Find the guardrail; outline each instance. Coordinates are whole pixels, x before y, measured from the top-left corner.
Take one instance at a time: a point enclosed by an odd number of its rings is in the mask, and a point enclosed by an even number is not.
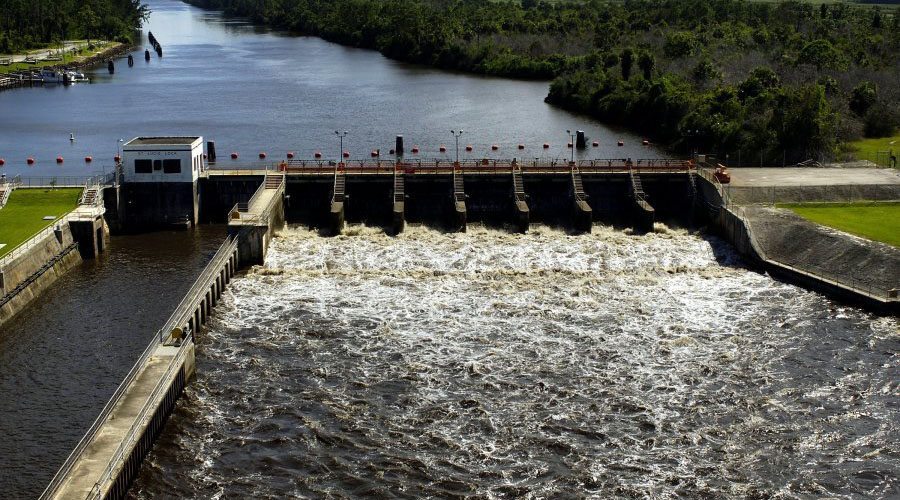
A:
[[[158,341],[163,344],[166,340],[166,335],[170,335],[175,328],[187,323],[201,298],[205,296],[206,291],[213,282],[213,277],[219,274],[225,262],[232,256],[238,245],[238,239],[230,234],[222,244],[188,291],[164,325],[157,333]]]
[[[273,205],[278,198],[278,193],[284,191],[284,177],[280,172],[277,174],[280,179],[278,186],[274,188],[267,186],[266,177],[263,182],[247,202],[237,202],[228,213],[228,221],[239,220],[242,222],[254,223],[254,224],[269,220],[269,216]],[[260,196],[268,190],[275,190],[276,194],[265,208],[255,213],[250,212],[251,208],[258,201]],[[263,172],[269,172],[268,169]]]
[[[21,177],[20,187],[49,187],[56,188],[83,187],[87,184],[99,184],[104,182],[105,175],[96,175],[94,176],[31,176]]]
[[[148,345],[115,391],[91,426],[64,462],[40,497],[41,500],[49,499],[61,485],[85,450],[95,437],[114,409],[155,350],[167,341],[166,333],[170,335],[176,326],[186,325],[191,315],[205,297],[206,292],[221,271],[225,263],[237,249],[237,238],[228,236],[209,262],[161,329],[154,334]],[[108,481],[120,463],[127,459],[126,453],[140,436],[139,434],[148,418],[152,418],[155,403],[161,393],[167,389],[169,381],[180,366],[192,338],[193,332],[186,328],[186,335],[176,356],[164,375],[160,379],[135,420],[93,488],[86,498],[94,498],[99,496],[103,484]]]
[[[46,227],[25,241],[15,247],[0,259],[0,269],[1,269],[35,246],[45,238],[50,235],[63,224],[67,222],[75,216],[70,212],[52,222]]]

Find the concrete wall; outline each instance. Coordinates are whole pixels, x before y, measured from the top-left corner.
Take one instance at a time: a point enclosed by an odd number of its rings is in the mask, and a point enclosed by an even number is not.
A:
[[[188,182],[186,183],[125,183],[121,185],[122,209],[119,214],[126,231],[139,231],[158,228],[173,225],[182,225],[186,222],[194,226],[199,221],[199,201],[198,184]]]
[[[60,230],[45,236],[31,248],[13,261],[0,269],[0,325],[10,320],[47,289],[66,272],[82,262],[81,255],[74,246],[75,242],[67,224],[60,224]],[[29,281],[31,282],[16,291],[18,286]],[[52,266],[46,267],[49,262],[53,262]]]
[[[900,311],[900,302],[887,298],[888,290],[900,286],[900,249],[887,245],[851,236],[806,220],[786,210],[767,207],[741,207],[731,210],[722,207],[712,215],[710,223],[752,265],[788,282],[880,312],[896,314]],[[706,202],[714,206],[721,206],[721,200],[713,185],[704,179],[697,178]]]
[[[740,204],[766,204],[800,202],[829,202],[872,201],[900,200],[900,184],[856,184],[854,185],[803,186],[739,186],[725,185],[726,190],[733,201]]]
[[[248,202],[265,178],[261,175],[257,176],[214,176],[209,178],[201,179],[198,184],[199,198],[199,219],[201,223],[222,223],[226,222],[228,211],[232,209],[235,204]]]

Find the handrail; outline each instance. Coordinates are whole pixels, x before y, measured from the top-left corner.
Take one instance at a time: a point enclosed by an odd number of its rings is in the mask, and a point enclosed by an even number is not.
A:
[[[186,310],[193,310],[200,297],[200,292],[211,285],[213,275],[220,273],[222,264],[236,249],[238,241],[232,236],[228,236],[190,288],[163,327],[155,333],[148,345],[115,391],[91,426],[67,458],[41,496],[41,500],[48,499],[61,484],[85,449],[93,440],[98,432],[154,350],[165,342],[161,332],[171,332],[175,326],[182,324],[186,321]],[[160,384],[164,384],[170,378],[173,367],[181,364],[176,362],[172,364],[160,381],[143,409],[140,417],[133,423],[128,436],[120,445],[95,487],[102,485],[112,472],[115,465],[123,459],[124,450],[129,441],[133,442],[133,437],[142,422],[151,402],[155,401]],[[185,340],[175,360],[179,360],[189,342]],[[194,332],[189,332],[189,338]],[[94,494],[92,489],[90,496]]]
[[[28,250],[35,246],[45,238],[61,227],[61,225],[76,217],[72,213],[74,209],[68,212],[61,217],[53,221],[47,226],[37,233],[32,236],[28,239],[18,244],[4,256],[0,257],[0,270]]]
[[[142,408],[138,416],[134,419],[127,435],[120,443],[115,453],[103,473],[85,497],[85,500],[93,498],[100,498],[103,484],[109,479],[116,465],[123,460],[123,455],[138,438],[137,434],[142,428],[147,419],[152,417],[151,409],[155,410],[155,402],[163,392],[168,390],[169,379],[173,377],[176,371],[182,369],[182,362],[188,350],[192,336],[192,332],[188,331],[187,336],[166,371],[157,383]]]
[[[87,184],[101,184],[104,179],[103,174],[91,176],[28,176],[20,178],[20,186],[25,187],[53,187],[57,188],[70,187],[83,187]]]
[[[159,343],[151,341],[126,375],[91,426],[64,462],[42,494],[40,500],[48,499],[59,486],[71,470],[77,460],[96,435],[100,428],[144,364]]]
[[[220,271],[220,267],[223,261],[232,254],[239,241],[233,235],[229,235],[222,244],[188,291],[184,296],[172,314],[164,325],[158,332],[158,338],[161,343],[165,341],[164,335],[171,333],[173,329],[186,321],[186,314],[188,310],[192,311],[195,307],[195,303],[199,298],[200,292],[205,290],[211,283],[210,277]]]

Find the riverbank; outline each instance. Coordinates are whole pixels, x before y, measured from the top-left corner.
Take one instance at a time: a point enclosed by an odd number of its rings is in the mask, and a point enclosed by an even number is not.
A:
[[[701,172],[701,189],[711,211],[711,224],[729,243],[755,267],[780,279],[843,300],[859,305],[880,313],[897,314],[900,310],[897,291],[900,286],[900,248],[854,236],[810,221],[788,210],[764,205],[740,205],[733,202],[726,191],[705,172]]]
[[[101,64],[108,60],[122,55],[134,49],[135,45],[116,42],[109,42],[108,46],[102,50],[88,55],[79,56],[71,61],[60,63],[53,61],[43,61],[32,64],[13,63],[4,68],[0,67],[0,90],[12,88],[33,83],[29,77],[34,72],[48,67],[57,70],[77,70]]]
[[[897,107],[897,97],[877,88],[889,88],[894,83],[884,76],[900,68],[900,58],[879,46],[860,44],[846,33],[861,31],[883,38],[884,44],[900,48],[896,16],[890,22],[868,7],[842,5],[839,15],[822,6],[820,15],[812,15],[804,1],[769,4],[725,0],[708,12],[689,3],[657,1],[634,3],[598,2],[589,9],[579,3],[446,3],[417,0],[399,0],[387,4],[374,0],[320,2],[298,0],[289,7],[274,1],[218,0],[186,0],[189,4],[248,18],[251,22],[354,47],[373,49],[392,59],[437,68],[511,78],[553,79],[545,101],[561,108],[636,131],[677,151],[754,152],[754,163],[777,165],[839,156],[840,146],[864,133],[874,136],[891,133],[900,123],[900,116],[890,112]],[[842,79],[837,76],[850,71],[854,79]]]

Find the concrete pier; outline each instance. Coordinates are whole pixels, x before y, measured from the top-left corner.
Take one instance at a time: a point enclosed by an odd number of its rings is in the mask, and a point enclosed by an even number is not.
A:
[[[250,265],[263,264],[270,242],[276,230],[282,228],[285,220],[284,211],[284,196],[285,188],[284,175],[280,173],[267,173],[263,183],[247,203],[237,203],[229,213],[228,228],[229,234],[237,239],[240,250],[240,260],[238,264],[242,267]]]
[[[229,235],[162,328],[154,334],[149,344],[82,439],[61,467],[41,496],[41,500],[84,498],[120,499],[125,497],[129,486],[138,473],[143,459],[149,451],[188,381],[195,371],[195,350],[193,336],[209,318],[213,302],[221,296],[222,288],[217,286],[235,274],[240,259],[237,239]]]

